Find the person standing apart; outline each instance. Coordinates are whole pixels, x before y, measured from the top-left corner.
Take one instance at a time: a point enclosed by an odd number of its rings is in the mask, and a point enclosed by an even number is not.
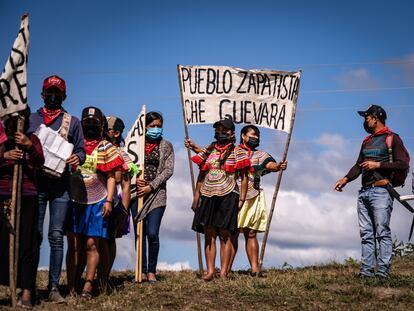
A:
[[[69,205],[69,180],[72,166],[76,167],[85,161],[85,152],[84,139],[81,125],[79,120],[75,117],[70,115],[62,106],[63,102],[66,98],[66,81],[56,75],[52,75],[44,80],[41,95],[44,101],[44,106],[31,114],[30,121],[30,131],[35,132],[42,124],[57,132],[70,143],[74,145],[72,155],[66,160],[67,166],[65,172],[60,176],[54,175],[47,171],[39,171],[36,178],[39,189],[39,216],[38,229],[41,237],[39,247],[43,239],[43,226],[46,213],[46,207],[49,206],[49,220],[48,237],[50,248],[49,271],[49,278],[48,287],[50,291],[49,296],[49,300],[56,303],[64,303],[65,299],[61,295],[58,289],[63,259],[64,243],[64,226]]]
[[[360,277],[373,277],[374,275],[385,278],[389,277],[392,255],[392,238],[390,226],[390,222],[393,205],[393,199],[386,187],[390,182],[392,186],[399,186],[395,176],[408,168],[409,157],[400,137],[394,133],[385,125],[387,114],[381,106],[372,105],[365,111],[357,111],[364,119],[364,129],[370,134],[364,140],[356,163],[350,170],[346,176],[337,181],[334,187],[335,191],[342,191],[345,186],[362,174],[362,187],[359,191],[357,207],[362,249],[361,260]],[[392,144],[387,143],[388,139],[392,139]]]

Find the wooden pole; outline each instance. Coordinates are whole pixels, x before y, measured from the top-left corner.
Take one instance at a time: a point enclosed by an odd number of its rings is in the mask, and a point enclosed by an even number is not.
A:
[[[136,233],[137,231],[136,248],[136,256],[135,277],[135,281],[141,284],[142,280],[142,260],[143,250],[142,246],[143,238],[143,224],[142,220],[141,220],[137,222],[137,226]],[[137,206],[138,215],[141,210],[142,210],[143,206],[143,197],[139,197],[138,199]]]
[[[269,213],[265,231],[261,247],[261,250],[259,260],[259,271],[262,271],[263,264],[263,260],[269,232],[270,227],[275,207],[276,200],[280,187],[283,174],[283,170],[279,170],[278,176],[272,200],[270,212]],[[286,161],[289,147],[293,130],[294,123],[295,119],[296,109],[298,94],[296,94],[292,111],[290,127],[287,138],[284,151],[282,158],[282,161]],[[299,85],[298,88],[299,91]]]
[[[135,274],[135,281],[142,284],[142,264],[143,250],[142,246],[143,242],[143,220],[137,221],[137,226],[136,230],[137,234],[136,243],[136,251]],[[141,159],[141,173],[137,180],[144,180],[145,162],[145,131],[146,127],[145,120],[144,116],[143,126],[144,132],[144,137],[143,144],[140,145],[139,152],[139,156]],[[144,197],[142,196],[137,198],[137,214],[139,215],[143,207],[144,201]],[[140,112],[146,115],[146,109],[145,104]],[[137,188],[136,188],[138,193],[138,186]]]
[[[185,133],[185,138],[188,139],[189,137],[189,133],[187,123],[186,121],[187,119],[186,109],[185,109],[183,93],[182,84],[182,77],[181,66],[177,65],[178,76],[180,92],[181,101],[182,105],[183,117]],[[197,252],[199,269],[199,273],[201,277],[204,273],[202,255],[201,242],[200,233],[196,232]],[[187,153],[189,165],[190,174],[191,178],[191,183],[193,195],[194,197],[195,191],[195,180],[193,168],[191,158],[191,151],[187,148]]]
[[[17,305],[16,289],[17,279],[17,273],[19,258],[19,247],[20,225],[21,197],[22,175],[22,166],[19,160],[14,165],[11,202],[10,206],[11,212],[10,222],[16,234],[15,235],[11,234],[9,236],[9,284],[11,295],[12,305],[15,309]],[[19,115],[17,122],[17,132],[23,132],[24,122],[24,117]],[[17,145],[15,149],[19,149]]]

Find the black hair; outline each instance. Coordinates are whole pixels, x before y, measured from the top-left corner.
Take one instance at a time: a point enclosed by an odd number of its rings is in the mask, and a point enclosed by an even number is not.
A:
[[[241,129],[240,138],[240,143],[243,144],[242,134],[246,135],[250,130],[253,130],[258,137],[260,136],[260,132],[258,128],[254,125],[246,125]]]
[[[160,120],[163,125],[163,117],[161,113],[154,111],[150,111],[152,112],[148,112],[145,117],[145,124],[147,125],[151,123],[155,120]]]

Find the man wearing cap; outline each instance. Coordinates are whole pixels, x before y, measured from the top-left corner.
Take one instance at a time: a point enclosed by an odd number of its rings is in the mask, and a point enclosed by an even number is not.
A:
[[[80,121],[75,117],[70,115],[62,108],[62,104],[66,97],[66,84],[63,79],[55,75],[44,79],[41,95],[44,101],[44,106],[31,114],[30,121],[31,130],[34,131],[42,124],[56,131],[69,142],[74,145],[72,155],[66,160],[67,166],[65,172],[60,177],[52,176],[44,171],[39,171],[37,178],[39,190],[39,230],[42,241],[43,235],[43,225],[46,212],[46,207],[49,203],[49,225],[48,236],[50,247],[49,280],[49,290],[50,288],[49,300],[58,303],[62,303],[65,301],[58,291],[58,286],[63,258],[64,234],[64,225],[69,205],[69,197],[68,193],[70,172],[71,168],[77,166],[85,161],[85,153],[84,138]]]
[[[393,173],[397,170],[406,170],[408,167],[406,159],[405,148],[399,136],[391,131],[385,124],[387,116],[383,108],[373,104],[365,111],[357,111],[364,119],[363,127],[370,135],[364,139],[357,162],[350,170],[346,176],[336,182],[334,190],[342,191],[346,184],[354,180],[362,173],[362,187],[359,193],[357,206],[361,240],[362,248],[360,277],[369,277],[376,276],[385,278],[389,276],[392,253],[392,240],[390,226],[390,221],[393,204],[393,199],[386,188],[387,184],[392,182]],[[393,136],[392,145],[392,163],[390,159],[390,153],[388,149],[386,139],[391,135]]]

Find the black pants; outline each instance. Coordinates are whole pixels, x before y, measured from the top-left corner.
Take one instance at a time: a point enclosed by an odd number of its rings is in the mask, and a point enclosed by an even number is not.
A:
[[[38,200],[37,196],[23,196],[21,204],[20,233],[19,238],[19,253],[18,264],[17,287],[34,292],[36,285],[37,265],[39,253],[38,248],[39,239],[38,224]],[[5,221],[0,221],[0,283],[4,285],[9,285],[9,235]],[[0,197],[0,207],[3,208],[4,202],[8,198]]]

